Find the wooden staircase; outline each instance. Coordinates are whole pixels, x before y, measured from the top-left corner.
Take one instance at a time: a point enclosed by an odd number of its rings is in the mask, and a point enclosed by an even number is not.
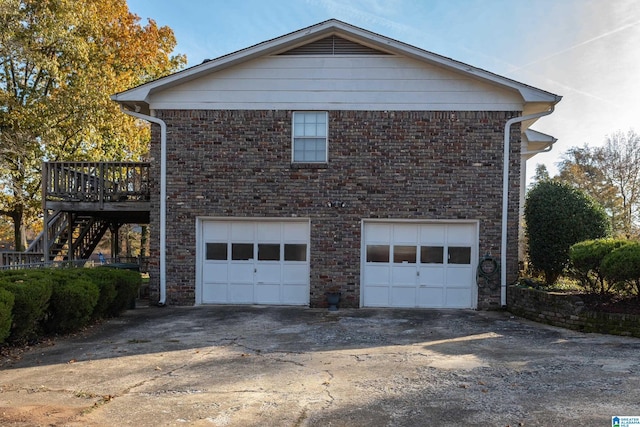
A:
[[[50,260],[57,260],[88,259],[110,226],[110,222],[103,219],[79,213],[56,211],[49,219],[48,223],[47,250]],[[44,229],[32,242],[25,252],[32,253],[45,254],[45,234]]]

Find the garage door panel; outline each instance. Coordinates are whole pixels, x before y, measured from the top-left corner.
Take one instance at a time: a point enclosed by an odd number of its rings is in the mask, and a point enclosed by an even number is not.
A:
[[[394,307],[416,307],[416,288],[413,286],[409,287],[405,286],[393,286],[390,291],[391,293],[390,304]]]
[[[390,277],[390,267],[388,264],[386,265],[375,264],[377,265],[369,265],[365,266],[365,272],[367,279],[367,283],[373,286],[380,285],[388,286]]]
[[[285,263],[282,272],[283,272],[282,279],[283,284],[302,284],[307,282],[308,272],[307,265],[305,264],[295,265],[297,264],[292,264],[288,265]]]
[[[197,287],[203,303],[260,304],[286,304],[305,305],[309,303],[309,221],[284,221],[204,220],[201,224],[201,235],[202,241],[198,243],[199,251],[199,282]]]
[[[394,243],[416,243],[417,239],[416,226],[412,224],[402,224],[400,225],[395,225],[393,228],[393,239]]]
[[[258,263],[256,266],[256,281],[258,284],[265,283],[277,284],[281,283],[281,264],[274,264]]]
[[[418,280],[419,285],[424,285],[432,287],[440,287],[444,286],[445,280],[445,273],[444,269],[440,266],[424,266],[420,268],[419,282]]]
[[[252,283],[243,283],[231,282],[228,286],[227,292],[228,298],[228,302],[236,304],[248,304],[253,303],[254,299],[254,287]]]
[[[442,246],[445,242],[446,238],[445,237],[446,228],[439,224],[427,224],[419,226],[420,242],[423,246],[428,245]]]
[[[367,291],[364,295],[364,305],[370,307],[389,307],[389,288],[386,286],[377,286],[373,285],[367,287]]]
[[[255,242],[255,228],[251,225],[245,222],[232,222],[230,225],[231,228],[230,233],[230,240],[237,242]]]
[[[284,241],[292,243],[298,242],[299,243],[306,243],[309,232],[308,225],[307,223],[283,223],[283,237]]]
[[[391,286],[403,286],[408,285],[415,286],[416,282],[416,270],[415,266],[412,265],[408,266],[393,266],[392,269]]]
[[[467,308],[471,306],[471,295],[468,288],[446,288],[446,306],[454,308]]]
[[[455,267],[451,267],[446,270],[446,283],[449,285],[464,285],[469,289],[471,285],[472,275],[472,271],[470,267],[465,268]]]
[[[257,235],[257,240],[260,242],[280,242],[282,234],[282,225],[279,223],[258,223],[256,227]]]
[[[474,308],[475,304],[474,261],[477,257],[477,223],[456,223],[436,222],[432,223],[400,222],[377,223],[365,221],[363,229],[363,274],[362,285],[363,305],[368,306],[441,308],[452,307]],[[388,247],[389,256],[385,251]]]
[[[282,287],[282,304],[298,304],[302,301],[308,300],[309,296],[309,289],[307,285],[302,283],[298,284],[284,284]]]
[[[205,283],[203,289],[203,300],[210,303],[223,303],[227,302],[228,298],[227,289],[227,283]]]
[[[228,280],[228,266],[226,263],[224,264],[205,263],[203,267],[203,280],[205,283],[212,282],[217,282],[226,283]]]
[[[270,284],[258,283],[255,287],[255,303],[262,304],[276,304],[281,302],[280,287],[279,283],[275,284]]]
[[[471,246],[475,240],[475,226],[468,224],[463,224],[453,227],[449,227],[447,231],[447,241],[450,246],[458,245],[463,246]]]
[[[366,234],[368,243],[383,242],[389,242],[391,239],[391,235],[392,225],[386,224],[367,224],[367,232]]]
[[[444,291],[442,287],[437,288],[419,287],[417,290],[417,307],[427,308],[431,307],[432,308],[444,307]]]
[[[254,267],[252,263],[230,263],[228,269],[228,281],[232,283],[253,283],[254,279]]]
[[[203,230],[202,234],[205,241],[209,241],[226,242],[229,238],[229,225],[222,223],[203,223]]]

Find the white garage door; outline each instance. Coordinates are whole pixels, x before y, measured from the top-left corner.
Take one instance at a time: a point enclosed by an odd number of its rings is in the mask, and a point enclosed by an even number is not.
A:
[[[201,303],[236,304],[266,304],[309,305],[309,221],[201,221],[200,264],[201,271],[200,280]]]
[[[475,308],[477,304],[475,277],[475,261],[477,257],[477,225],[473,223],[389,223],[365,222],[363,233],[363,305],[370,307],[470,308]]]

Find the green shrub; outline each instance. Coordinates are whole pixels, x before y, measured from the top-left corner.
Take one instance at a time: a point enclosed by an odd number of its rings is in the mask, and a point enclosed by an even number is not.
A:
[[[607,280],[625,285],[633,291],[636,295],[640,295],[640,242],[630,242],[614,250],[603,259],[601,266],[602,273]]]
[[[569,253],[571,264],[570,274],[578,280],[583,288],[590,293],[595,293],[606,294],[610,292],[615,282],[606,280],[601,271],[601,265],[604,258],[616,249],[628,243],[628,240],[607,238],[601,239],[589,240],[577,243],[571,246]]]
[[[110,269],[98,268],[93,269],[84,269],[83,274],[93,282],[99,289],[99,298],[95,307],[92,317],[96,319],[104,318],[109,316],[111,311],[111,307],[116,299],[118,292],[116,288],[117,279]]]
[[[46,316],[53,287],[51,275],[46,273],[42,270],[21,270],[19,271],[8,271],[0,273],[0,287],[12,293],[14,297],[13,321],[8,341],[17,342],[36,339],[41,331],[42,323]]]
[[[0,287],[0,345],[2,345],[11,332],[12,320],[12,312],[15,300],[14,295],[9,291]]]
[[[117,269],[106,267],[101,267],[94,269],[104,274],[105,279],[112,278],[117,293],[115,298],[109,306],[106,312],[106,316],[114,317],[119,315],[131,306],[132,301],[134,301],[138,293],[141,283],[141,277],[139,272],[127,270]]]
[[[45,330],[50,333],[65,333],[77,330],[88,324],[93,314],[100,295],[99,288],[84,274],[75,270],[61,270],[51,272],[54,278],[53,289],[49,310],[49,315],[45,325]]]
[[[548,285],[553,285],[557,279],[569,265],[569,248],[574,244],[584,240],[601,238],[608,235],[610,225],[607,215],[603,208],[585,193],[581,191],[564,184],[552,181],[540,181],[528,193],[525,205],[526,234],[528,239],[528,249],[529,259],[534,269],[542,272]]]

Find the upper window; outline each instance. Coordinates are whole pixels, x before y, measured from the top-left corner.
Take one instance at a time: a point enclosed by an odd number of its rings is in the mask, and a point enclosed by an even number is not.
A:
[[[293,112],[293,152],[292,156],[293,162],[299,162],[322,163],[327,162],[328,143],[327,139],[328,121],[328,116],[327,112]]]

